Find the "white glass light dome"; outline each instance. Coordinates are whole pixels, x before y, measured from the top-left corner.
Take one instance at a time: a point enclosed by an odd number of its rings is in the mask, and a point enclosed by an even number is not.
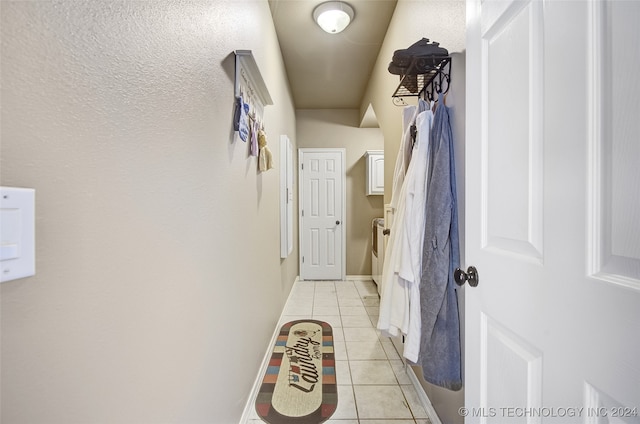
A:
[[[332,1],[323,3],[316,7],[313,13],[313,18],[322,29],[327,33],[336,34],[344,30],[350,23],[354,16],[354,11],[352,7],[346,3],[338,1]]]

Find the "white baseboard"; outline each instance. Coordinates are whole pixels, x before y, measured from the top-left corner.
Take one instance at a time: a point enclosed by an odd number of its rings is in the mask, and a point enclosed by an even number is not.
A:
[[[351,280],[352,281],[373,281],[373,279],[371,275],[346,275],[345,277],[345,281]],[[322,280],[303,280],[298,276],[296,280],[297,281],[324,281]],[[329,281],[334,281],[332,280],[326,280]]]
[[[360,281],[373,281],[372,276],[370,275],[347,275],[345,280]]]
[[[284,309],[283,308],[271,338],[265,352],[264,357],[255,381],[254,382],[251,392],[240,419],[239,424],[247,424],[249,419],[251,418],[257,396],[262,383],[263,376],[266,371],[273,352],[273,346],[274,346],[280,330]],[[289,294],[285,306],[288,302],[290,297],[293,292],[293,286]],[[293,284],[299,281],[299,277],[296,277]]]
[[[428,416],[428,417],[432,424],[442,424],[441,420],[436,412],[427,395],[415,374],[413,367],[407,365],[408,375],[418,395],[420,401]]]

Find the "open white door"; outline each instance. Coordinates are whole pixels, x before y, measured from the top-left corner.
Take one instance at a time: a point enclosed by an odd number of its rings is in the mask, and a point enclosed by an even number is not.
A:
[[[640,149],[640,47],[640,1],[510,1],[471,0],[467,7],[466,264],[478,268],[479,286],[465,288],[465,407],[466,423],[640,423]]]
[[[300,278],[304,280],[341,280],[345,278],[345,202],[345,149],[303,148],[298,150],[300,167],[299,173],[300,225]]]

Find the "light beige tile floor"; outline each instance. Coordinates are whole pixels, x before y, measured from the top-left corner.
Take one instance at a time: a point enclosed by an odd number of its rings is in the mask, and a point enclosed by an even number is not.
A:
[[[334,334],[334,348],[336,363],[336,379],[338,386],[338,408],[327,424],[431,424],[407,373],[403,363],[390,340],[382,336],[375,327],[378,319],[379,299],[375,284],[371,281],[300,281],[295,283],[292,293],[284,310],[281,324],[298,319],[310,318],[326,321],[332,325]],[[263,423],[254,411],[250,417],[249,424]]]

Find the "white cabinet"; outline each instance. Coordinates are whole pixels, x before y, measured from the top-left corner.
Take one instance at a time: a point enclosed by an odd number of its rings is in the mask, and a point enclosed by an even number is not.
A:
[[[381,150],[370,150],[365,153],[366,165],[366,195],[384,195],[384,152]]]

